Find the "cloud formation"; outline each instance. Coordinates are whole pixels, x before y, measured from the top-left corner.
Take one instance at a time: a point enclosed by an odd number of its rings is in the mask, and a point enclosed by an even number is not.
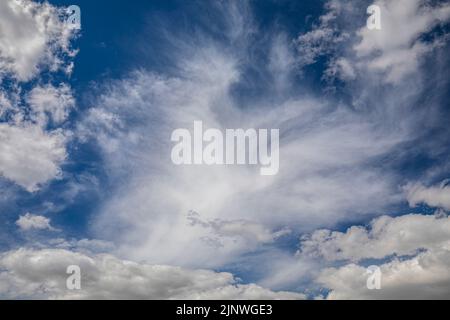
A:
[[[354,47],[357,56],[363,59],[358,63],[366,65],[368,71],[380,72],[385,74],[385,80],[389,83],[396,83],[417,70],[422,58],[427,54],[447,40],[445,36],[436,36],[431,40],[426,41],[421,36],[430,31],[435,27],[450,21],[450,5],[446,3],[433,4],[429,1],[417,0],[406,0],[394,1],[380,0],[373,3],[381,8],[382,29],[374,32],[363,26],[357,33],[361,40]]]
[[[448,267],[450,256],[450,220],[449,216],[441,217],[411,214],[393,218],[385,216],[376,219],[371,222],[369,227],[353,226],[344,233],[325,230],[316,231],[311,235],[302,239],[298,254],[299,259],[310,257],[321,260],[323,265],[332,262],[340,262],[342,266],[324,268],[317,274],[315,281],[328,290],[327,299],[440,299],[449,297],[450,271]],[[370,264],[377,264],[381,271],[381,290],[369,290],[366,285],[368,277],[366,265],[369,259],[376,260]]]
[[[6,76],[10,76],[19,81],[28,81],[34,77],[40,72],[46,70],[55,71],[61,68],[67,67],[64,56],[72,56],[77,52],[71,49],[70,42],[73,38],[75,34],[75,30],[70,28],[60,17],[65,13],[64,9],[53,6],[46,2],[39,3],[31,0],[5,0],[0,3],[0,79]]]
[[[249,246],[254,245],[273,242],[279,238],[292,232],[286,228],[273,232],[262,225],[256,222],[245,220],[226,220],[218,219],[211,221],[203,221],[198,213],[194,212],[190,212],[187,218],[192,226],[198,226],[207,229],[211,231],[211,235],[204,239],[223,247],[223,241],[229,240],[234,241],[245,241]]]
[[[38,215],[34,215],[30,213],[26,213],[25,215],[19,217],[19,218],[16,222],[16,224],[20,229],[24,231],[35,230],[55,230],[50,224],[50,219],[43,216]]]
[[[430,215],[411,214],[394,218],[385,216],[374,219],[367,228],[362,226],[352,226],[345,232],[339,232],[327,230],[320,230],[316,231],[309,236],[305,236],[301,242],[301,252],[298,254],[315,255],[330,261],[341,260],[349,260],[357,262],[364,259],[381,259],[391,255],[404,256],[417,254],[418,250],[450,249],[450,219],[448,216],[441,218]]]
[[[8,82],[7,89],[0,87],[0,186],[13,182],[32,194],[63,175],[62,167],[69,159],[67,141],[73,141],[78,151],[87,145],[93,159],[82,159],[104,175],[65,184],[64,201],[102,179],[101,197],[86,231],[103,240],[45,239],[22,249],[0,253],[0,298],[104,299],[251,299],[306,298],[303,293],[272,291],[287,288],[313,296],[319,287],[327,290],[327,299],[381,298],[428,298],[449,296],[450,221],[445,210],[450,210],[448,181],[438,186],[429,182],[441,180],[446,168],[436,168],[423,180],[403,176],[402,170],[418,155],[435,162],[448,147],[446,114],[435,91],[426,89],[425,79],[435,88],[443,84],[442,77],[424,67],[428,59],[447,45],[446,33],[430,32],[450,21],[450,7],[447,3],[413,0],[375,1],[382,9],[382,30],[369,33],[352,1],[326,1],[325,12],[309,31],[292,39],[277,28],[267,29],[254,21],[251,2],[233,1],[210,4],[208,17],[202,17],[201,26],[195,34],[170,33],[172,25],[155,25],[154,29],[164,35],[159,51],[168,68],[139,68],[118,79],[107,79],[95,85],[87,95],[88,105],[72,124],[70,113],[77,110],[73,91],[68,83],[45,81],[47,72],[69,74],[73,66],[71,60],[76,53],[70,43],[77,35],[60,20],[64,9],[27,0],[4,0],[0,5],[0,84]],[[251,166],[175,166],[170,162],[171,134],[177,128],[190,128],[197,119],[210,128],[280,128],[280,170],[277,176],[263,177]],[[39,230],[50,238],[54,230],[48,218],[28,213],[12,220],[23,231]],[[436,216],[412,214],[392,218],[384,214],[407,200],[412,207],[422,204],[438,209]],[[372,292],[366,288],[366,265],[375,259],[383,272],[382,290]],[[82,268],[82,291],[66,290],[66,266],[75,264]],[[307,66],[324,61],[317,88],[310,88]],[[231,274],[213,271],[234,269],[253,279],[254,284],[243,284]],[[287,251],[286,242],[303,234],[297,255],[293,244]],[[432,63],[435,69],[445,68],[446,59],[437,59]],[[353,225],[346,230],[336,230],[340,224]],[[45,208],[61,205],[50,203]]]
[[[51,85],[34,87],[29,93],[27,97],[27,102],[32,111],[30,117],[34,122],[43,126],[47,125],[51,120],[54,125],[60,125],[68,118],[70,110],[74,108],[75,102],[70,87],[65,84],[61,84],[58,88]]]
[[[63,131],[56,130],[49,133],[45,131],[39,126],[31,124],[13,125],[0,123],[0,174],[6,178],[15,182],[27,190],[31,192],[38,190],[40,185],[60,175],[61,171],[59,166],[66,158],[66,153],[65,144],[66,138]]]
[[[354,6],[351,1],[328,0],[325,5],[326,12],[320,18],[310,31],[300,35],[295,42],[299,55],[298,61],[301,67],[315,63],[319,57],[328,57],[328,69],[325,76],[333,77],[346,81],[356,79],[355,72],[368,81],[368,73],[387,84],[398,84],[407,77],[417,73],[426,55],[432,53],[435,49],[443,46],[448,41],[448,36],[436,33],[429,39],[425,40],[423,36],[436,27],[444,25],[450,21],[450,4],[442,2],[434,3],[422,0],[404,0],[396,1],[378,0],[370,4],[380,7],[381,30],[369,30],[365,24],[357,26],[354,21],[360,21],[361,11],[361,6]]]
[[[49,181],[60,176],[62,163],[67,159],[67,153],[65,148],[68,132],[59,128],[68,117],[69,112],[76,106],[70,87],[63,83],[56,86],[41,81],[37,84],[29,81],[34,80],[44,73],[66,73],[76,52],[71,47],[71,42],[77,35],[77,31],[64,22],[65,9],[53,6],[47,2],[36,2],[28,0],[7,0],[0,3],[0,84],[7,82],[7,86],[0,88],[0,176],[12,181],[30,192],[36,191]]]
[[[420,254],[410,259],[401,260],[395,259],[379,266],[382,274],[380,290],[369,290],[366,285],[368,275],[366,268],[355,264],[349,264],[339,268],[332,268],[323,270],[317,281],[330,290],[327,299],[351,299],[353,300],[362,299],[447,299],[450,295],[450,269],[448,268],[450,261],[450,253],[448,249],[440,251],[428,251]]]
[[[228,273],[218,273],[206,270],[191,270],[167,266],[142,264],[121,260],[111,255],[89,255],[61,249],[34,250],[29,249],[18,249],[20,250],[7,252],[0,255],[0,297],[7,299],[21,298],[44,299],[238,299],[303,299],[304,295],[296,293],[284,292],[274,292],[253,284],[238,284],[233,276]],[[66,286],[67,277],[66,270],[69,265],[78,265],[81,270],[81,290],[68,290]]]
[[[410,184],[405,187],[406,195],[408,201],[411,207],[415,206],[422,203],[427,205],[431,207],[439,207],[444,209],[450,212],[450,188],[449,181],[445,180],[438,186],[425,187],[425,186],[419,183],[415,184]]]
[[[229,48],[209,37],[208,33],[186,37],[167,36],[166,52],[177,52],[170,58],[172,68],[165,74],[142,69],[101,86],[94,105],[78,125],[77,134],[83,142],[94,142],[102,157],[109,178],[117,187],[105,202],[94,220],[93,231],[96,237],[118,242],[117,252],[128,259],[197,268],[223,268],[236,263],[245,264],[248,270],[257,270],[262,282],[272,286],[290,285],[314,273],[303,266],[319,269],[319,265],[303,257],[293,257],[279,249],[278,245],[283,239],[276,232],[290,229],[294,235],[313,231],[314,237],[310,255],[340,255],[332,250],[338,241],[326,242],[332,232],[314,233],[317,228],[331,228],[337,224],[385,214],[390,206],[404,200],[397,169],[390,167],[389,159],[403,160],[409,154],[401,152],[404,145],[413,144],[420,135],[418,128],[425,114],[437,106],[431,104],[417,111],[417,101],[424,89],[418,80],[426,72],[417,64],[414,71],[416,76],[392,85],[385,74],[369,74],[352,46],[344,47],[362,39],[349,36],[360,30],[361,26],[341,24],[352,8],[351,4],[331,1],[317,28],[325,30],[299,38],[294,43],[298,51],[290,45],[290,40],[276,32],[268,35],[263,47],[271,53],[267,65],[253,65],[251,57],[261,46],[260,42],[252,46],[251,36],[232,23],[236,20],[252,23],[247,10],[234,11],[230,25],[234,26],[230,41],[248,44]],[[262,178],[251,167],[173,166],[170,161],[170,134],[176,128],[191,128],[194,120],[200,120],[209,128],[280,128],[280,170],[278,176]],[[389,226],[379,243],[371,243],[371,231],[356,227],[338,239],[367,239],[367,247],[356,245],[341,254],[343,260],[356,261],[363,259],[365,250],[376,246],[373,254],[383,258],[388,254],[418,254],[420,241],[425,246],[432,246],[425,234],[418,233],[413,244],[395,243],[384,249],[383,244],[393,239],[402,223],[419,224],[424,220],[434,227],[434,222],[422,217],[395,223],[383,216],[376,224]],[[317,60],[321,55],[332,56],[323,76],[341,78],[349,83],[346,101],[331,95],[318,94],[295,86],[296,64],[303,66]],[[257,94],[262,98],[241,100],[239,92],[253,86],[255,82],[263,88]],[[196,211],[201,217],[186,219],[186,213]],[[248,68],[256,68],[260,77],[248,74]]]

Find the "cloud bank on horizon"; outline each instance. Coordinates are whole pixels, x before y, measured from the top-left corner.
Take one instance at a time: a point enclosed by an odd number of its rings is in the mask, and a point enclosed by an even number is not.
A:
[[[103,43],[93,43],[89,6],[99,5],[78,1],[88,25],[76,30],[65,22],[66,10],[58,1],[4,0],[0,5],[0,210],[4,222],[0,228],[0,298],[83,299],[351,299],[450,298],[450,212],[449,84],[449,40],[450,5],[444,1],[407,0],[343,1],[332,0],[299,4],[294,1],[214,1],[210,3],[170,1],[180,15],[175,18],[158,6],[138,9],[145,13],[137,19],[141,32],[125,30],[134,43],[113,37],[124,30],[109,28]],[[278,175],[262,176],[255,166],[175,166],[170,159],[173,129],[191,128],[198,119],[207,128],[278,128],[280,132]],[[103,70],[94,76],[81,67],[99,59],[90,51],[104,48],[112,57],[124,47],[128,53],[112,66],[121,71],[117,74]],[[83,274],[81,291],[66,289],[66,267],[78,264]],[[367,266],[376,264],[382,272],[382,289],[370,290],[366,287]],[[368,30],[366,8],[373,3],[381,8],[381,30]],[[271,14],[262,10],[268,5],[275,7]],[[298,13],[301,24],[291,23]]]

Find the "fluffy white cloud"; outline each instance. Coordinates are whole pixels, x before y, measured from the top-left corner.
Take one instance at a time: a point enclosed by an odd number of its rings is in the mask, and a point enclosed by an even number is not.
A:
[[[55,230],[50,224],[50,219],[43,216],[35,215],[34,215],[30,213],[26,213],[24,216],[20,216],[18,220],[16,221],[16,225],[22,230],[26,231],[33,230]]]
[[[357,261],[370,258],[381,259],[390,255],[396,255],[400,256],[417,254],[417,251],[421,249],[443,249],[450,250],[450,217],[438,218],[434,216],[428,216],[417,214],[411,214],[394,218],[385,216],[373,220],[367,228],[362,226],[353,226],[344,233],[335,231],[325,230],[319,230],[302,239],[300,255],[312,255],[324,258],[331,261],[336,260],[348,260]]]
[[[449,299],[450,295],[450,250],[435,250],[422,253],[412,258],[404,260],[394,259],[393,261],[380,265],[381,275],[381,289],[377,290],[369,290],[367,287],[368,274],[366,268],[355,264],[349,264],[339,268],[331,268],[323,270],[317,280],[321,284],[330,290],[327,299],[430,299]]]
[[[0,175],[15,182],[29,191],[34,191],[38,189],[40,184],[44,183],[60,175],[60,165],[66,158],[65,142],[66,138],[63,132],[58,130],[49,133],[42,130],[40,126],[27,124],[15,126],[3,123],[0,123]]]
[[[326,230],[320,230],[303,239],[301,243],[301,248],[297,255],[300,260],[313,257],[326,266],[329,262],[338,261],[346,263],[339,267],[325,268],[319,271],[315,277],[316,282],[328,290],[327,299],[437,299],[448,298],[450,294],[450,223],[450,217],[440,217],[413,214],[393,218],[385,216],[373,220],[368,228],[357,226],[350,227],[345,233]],[[370,274],[360,261],[368,259],[378,259],[381,272],[381,290],[368,290],[367,283]]]
[[[73,56],[76,53],[70,49],[70,42],[75,34],[75,29],[67,25],[61,18],[64,11],[51,5],[45,1],[41,3],[28,0],[4,0],[0,2],[0,79],[6,75],[11,76],[20,81],[26,81],[31,79],[41,71],[47,69],[53,71],[57,70],[64,65],[63,55]]]
[[[76,30],[65,23],[64,19],[65,9],[55,7],[46,2],[38,2],[27,0],[6,0],[0,2],[0,84],[5,77],[11,80],[7,93],[0,89],[0,176],[16,183],[29,191],[36,191],[44,183],[59,176],[61,171],[60,165],[66,158],[65,146],[67,134],[64,130],[45,131],[50,119],[53,127],[59,126],[68,116],[75,103],[70,87],[64,83],[55,88],[52,84],[38,85],[28,92],[28,88],[21,83],[35,78],[43,71],[54,72],[65,66],[76,53],[71,48],[70,42],[76,35]]]
[[[424,203],[432,207],[439,207],[450,211],[450,187],[449,182],[450,181],[446,180],[438,186],[426,187],[421,184],[411,184],[406,186],[405,189],[408,202],[413,207],[419,204]]]
[[[36,86],[29,91],[28,86],[22,83],[38,77],[44,71],[55,72],[70,65],[70,60],[76,53],[71,47],[71,41],[76,35],[77,30],[64,22],[65,9],[53,6],[47,2],[39,2],[27,0],[6,0],[0,2],[0,84],[6,77],[10,82],[7,91],[0,89],[0,176],[14,182],[29,191],[36,191],[43,184],[59,176],[61,171],[60,165],[66,158],[65,144],[68,133],[61,129],[47,131],[47,125],[51,124],[53,128],[60,126],[67,118],[75,103],[70,87],[63,83],[56,87],[50,84]]]
[[[244,285],[236,283],[236,279],[230,273],[221,273],[205,270],[192,270],[169,266],[141,264],[133,262],[121,260],[111,255],[88,255],[71,251],[59,249],[34,250],[30,249],[20,249],[16,251],[7,252],[0,255],[0,297],[8,299],[18,298],[51,299],[303,299],[305,295],[289,292],[274,292],[253,284]],[[65,283],[68,276],[65,271],[69,265],[78,265],[81,270],[81,290],[68,290]]]

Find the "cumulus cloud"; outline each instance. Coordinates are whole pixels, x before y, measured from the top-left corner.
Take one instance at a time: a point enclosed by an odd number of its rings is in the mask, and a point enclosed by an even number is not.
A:
[[[368,276],[366,268],[355,264],[349,264],[339,268],[331,268],[323,270],[317,280],[321,284],[330,290],[327,296],[328,299],[403,299],[448,299],[450,295],[450,253],[449,249],[440,251],[428,251],[420,254],[412,258],[403,260],[397,259],[383,264],[379,266],[381,270],[381,289],[377,290],[369,290],[367,287],[367,280]]]
[[[319,230],[303,238],[301,242],[301,250],[298,255],[312,255],[323,258],[330,261],[339,260],[351,260],[356,262],[365,259],[381,259],[387,256],[394,255],[403,256],[417,254],[418,250],[450,249],[450,217],[438,218],[432,215],[428,216],[417,214],[411,214],[394,218],[386,216],[380,217],[372,221],[368,227],[358,226],[352,226],[345,232],[341,232],[326,230]]]
[[[58,130],[49,133],[44,131],[40,126],[34,125],[24,125],[16,126],[3,123],[0,123],[0,175],[15,182],[29,191],[36,191],[42,183],[59,176],[61,171],[59,166],[66,158],[65,142],[66,138],[63,132]]]
[[[24,231],[35,230],[55,230],[50,224],[50,219],[43,216],[38,215],[34,215],[30,213],[26,213],[25,215],[19,217],[19,218],[16,222],[16,224],[20,229]]]
[[[431,207],[438,207],[450,211],[450,188],[449,181],[445,179],[439,186],[435,186],[427,187],[419,183],[417,184],[410,184],[404,187],[409,204],[413,207],[419,204],[423,203]]]
[[[440,299],[449,297],[450,271],[448,267],[450,256],[450,220],[449,216],[439,217],[416,214],[412,214],[393,218],[385,216],[373,220],[367,228],[359,226],[353,226],[345,232],[332,232],[328,230],[318,230],[311,235],[303,238],[300,250],[297,255],[299,259],[310,257],[321,260],[323,265],[333,262],[340,262],[340,267],[326,267],[319,271],[315,278],[315,282],[327,289],[326,299]],[[369,275],[366,267],[369,258],[373,265],[376,260],[381,271],[381,290],[368,290],[367,283]]]
[[[70,87],[63,83],[55,86],[50,83],[46,84],[29,85],[23,83],[37,78],[44,72],[55,72],[67,67],[76,52],[71,47],[71,42],[76,36],[77,31],[64,21],[65,9],[53,6],[47,2],[38,2],[27,0],[5,0],[0,3],[0,83],[7,79],[9,84],[6,89],[0,89],[0,176],[13,182],[31,192],[36,191],[45,183],[60,176],[61,166],[67,155],[65,147],[68,135],[67,131],[58,128],[68,117],[70,110],[74,108],[75,103]]]
[[[7,299],[20,298],[49,299],[304,299],[304,295],[290,292],[274,292],[253,284],[238,284],[236,279],[229,273],[221,273],[205,270],[192,270],[169,266],[143,264],[122,260],[108,254],[94,255],[89,255],[61,249],[47,249],[43,250],[21,249],[20,250],[7,252],[0,255],[0,297]],[[81,270],[81,290],[68,290],[66,286],[67,277],[66,270],[69,265],[78,265]]]
[[[0,79],[4,76],[10,76],[20,81],[27,81],[31,79],[41,71],[46,70],[55,71],[65,65],[64,55],[69,56],[73,56],[76,52],[71,49],[70,42],[75,35],[75,30],[65,23],[61,18],[64,10],[53,6],[46,2],[41,3],[28,0],[5,0],[0,2]]]

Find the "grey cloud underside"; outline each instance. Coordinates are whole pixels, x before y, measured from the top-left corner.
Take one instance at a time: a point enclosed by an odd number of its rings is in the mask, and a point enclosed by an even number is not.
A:
[[[91,255],[59,249],[34,250],[30,249],[21,249],[16,251],[7,252],[0,255],[0,297],[10,299],[19,298],[42,299],[304,299],[304,295],[296,293],[282,292],[275,292],[253,284],[244,285],[236,283],[236,279],[229,273],[218,273],[206,270],[191,270],[168,266],[140,264],[134,262],[121,260],[111,255]],[[67,266],[78,265],[81,271],[81,290],[69,290],[66,285],[66,281],[69,276],[66,272]]]

